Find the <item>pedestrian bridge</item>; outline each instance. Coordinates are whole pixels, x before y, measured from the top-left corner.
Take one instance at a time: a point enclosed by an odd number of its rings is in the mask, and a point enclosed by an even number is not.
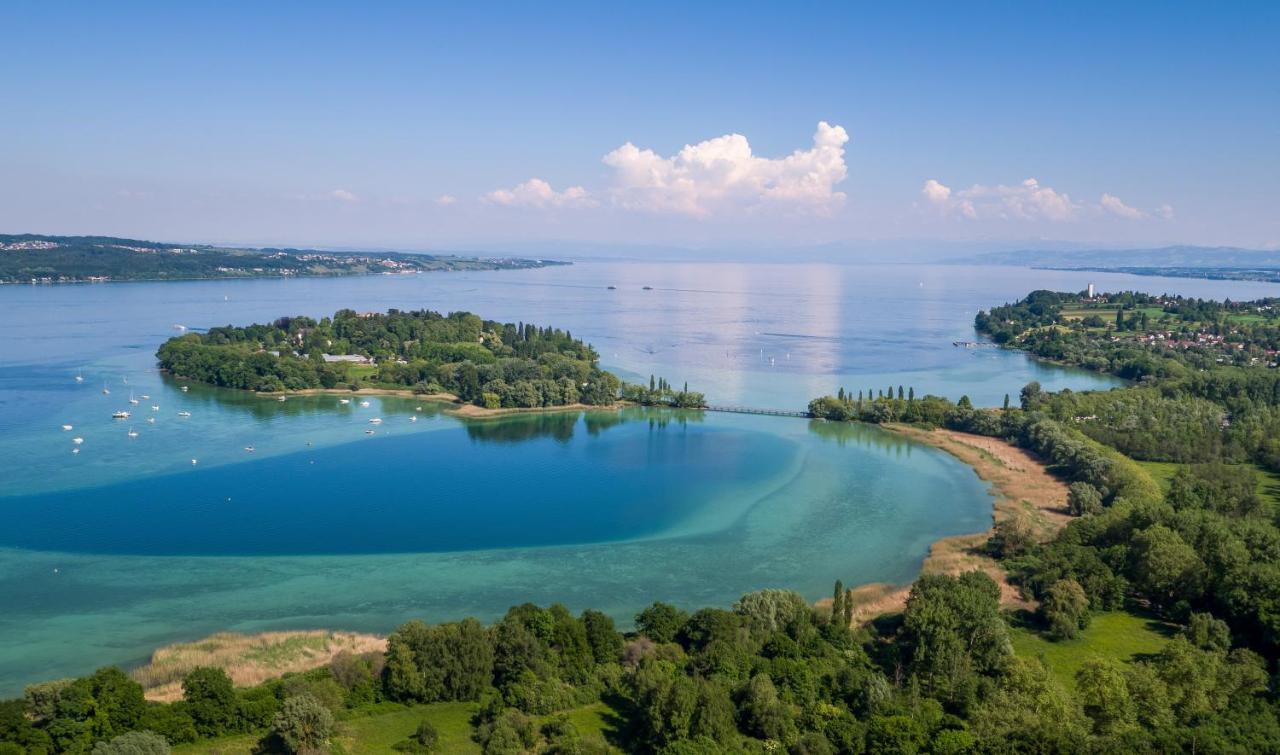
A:
[[[711,405],[703,408],[706,411],[729,413],[808,418],[809,416],[808,411],[800,411],[760,408],[737,406]]]

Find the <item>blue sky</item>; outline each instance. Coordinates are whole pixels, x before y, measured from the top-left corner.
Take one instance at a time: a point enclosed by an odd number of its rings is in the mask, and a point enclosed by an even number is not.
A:
[[[6,47],[0,82],[7,108],[0,122],[0,230],[5,232],[104,233],[176,240],[478,249],[562,241],[607,245],[792,246],[888,239],[1004,242],[1045,239],[1105,244],[1195,243],[1280,246],[1280,4],[1026,3],[850,4],[677,3],[611,8],[588,4],[510,4],[451,9],[419,4],[13,3],[0,9]]]

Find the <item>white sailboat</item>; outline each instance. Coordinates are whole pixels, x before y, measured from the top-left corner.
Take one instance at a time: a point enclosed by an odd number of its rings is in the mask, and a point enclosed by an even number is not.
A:
[[[138,432],[132,428],[130,428],[127,433],[128,437],[133,438],[138,437]]]
[[[135,398],[131,390],[129,401],[130,405],[135,405],[139,404],[139,399]]]
[[[84,383],[84,378],[81,369],[74,378],[77,383]]]

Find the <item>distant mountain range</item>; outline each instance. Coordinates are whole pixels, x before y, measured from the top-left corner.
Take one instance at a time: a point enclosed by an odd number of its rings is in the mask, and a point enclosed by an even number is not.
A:
[[[0,235],[0,283],[44,283],[134,280],[177,280],[269,277],[338,276],[380,274],[407,274],[446,270],[487,270],[535,268],[569,263],[513,257],[484,257],[388,252],[352,252],[299,249],[249,249],[197,244],[175,244],[102,236],[58,236],[26,235]]]

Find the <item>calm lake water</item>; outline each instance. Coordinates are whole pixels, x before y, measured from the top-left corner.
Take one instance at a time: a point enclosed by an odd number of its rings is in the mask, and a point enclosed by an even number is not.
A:
[[[194,328],[269,320],[287,314],[322,316],[342,307],[468,309],[489,318],[557,325],[596,345],[606,366],[633,380],[655,373],[706,392],[712,403],[798,409],[821,393],[902,386],[993,406],[1032,379],[1052,388],[1106,388],[1107,379],[1039,364],[1008,351],[953,348],[952,341],[973,339],[973,313],[1038,288],[1132,288],[1234,298],[1275,294],[1277,286],[1000,268],[889,266],[585,263],[545,270],[345,279],[0,287],[0,649],[0,694],[12,694],[31,681],[84,673],[101,664],[137,664],[157,645],[225,630],[325,627],[386,631],[405,619],[492,618],[523,601],[601,608],[624,622],[655,598],[690,606],[727,604],[746,591],[775,585],[822,597],[833,580],[909,582],[933,540],[990,526],[990,496],[972,471],[945,455],[872,428],[772,417],[634,410],[516,417],[464,423],[412,399],[370,398],[368,408],[327,396],[274,400],[196,386],[186,392],[154,371],[154,349],[181,324]],[[364,433],[374,416],[385,419],[373,436]],[[111,420],[117,408],[133,411],[131,420]]]

